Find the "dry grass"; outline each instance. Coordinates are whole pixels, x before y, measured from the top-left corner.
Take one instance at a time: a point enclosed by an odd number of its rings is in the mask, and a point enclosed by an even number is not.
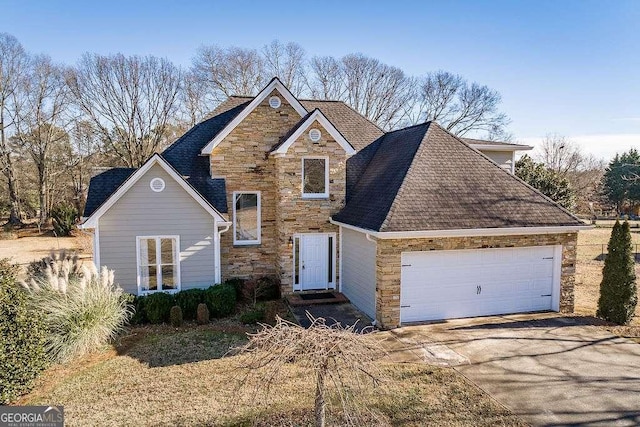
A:
[[[168,327],[136,328],[117,346],[67,364],[53,367],[40,379],[35,391],[21,400],[21,404],[64,404],[68,425],[96,426],[207,425],[218,426],[247,425],[313,425],[314,381],[307,370],[293,364],[287,368],[289,381],[273,389],[268,399],[257,398],[249,388],[237,388],[237,356],[223,357],[229,348],[244,342],[246,336],[229,325],[222,328],[214,324],[206,327],[189,326],[178,330]],[[420,365],[379,363],[390,379],[383,389],[367,389],[364,396],[373,415],[368,425],[396,425],[403,426],[446,425],[461,426],[526,425],[453,370]],[[340,406],[334,401],[329,416],[329,425],[338,425],[335,415]]]
[[[10,258],[11,262],[24,266],[33,261],[39,260],[49,255],[52,251],[56,251],[64,249],[78,252],[82,259],[91,259],[92,253],[92,240],[91,236],[76,230],[73,237],[55,237],[52,232],[45,232],[39,235],[36,229],[26,229],[18,231],[19,238],[10,240],[0,240],[0,259],[5,258]]]
[[[599,294],[599,288],[602,277],[603,262],[600,257],[603,244],[605,249],[611,233],[611,229],[598,228],[579,232],[576,272],[575,303],[575,312],[580,315],[595,316]],[[618,335],[633,338],[640,342],[640,305],[638,305],[635,317],[629,326],[620,327],[604,326],[609,330]],[[640,245],[640,234],[638,230],[632,229],[632,240],[634,244]],[[636,263],[636,273],[640,278],[640,263]]]

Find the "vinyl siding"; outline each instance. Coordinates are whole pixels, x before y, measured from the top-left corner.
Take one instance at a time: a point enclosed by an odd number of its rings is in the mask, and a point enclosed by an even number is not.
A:
[[[501,167],[511,172],[512,151],[485,151],[479,150],[484,154],[496,163]]]
[[[180,255],[181,289],[207,287],[215,283],[214,233],[214,219],[169,175],[159,165],[155,165],[122,196],[99,220],[100,265],[115,270],[115,280],[126,292],[137,293],[137,271],[136,236],[180,235]],[[165,189],[159,193],[153,192],[149,185],[150,181],[157,176],[165,181]]]
[[[373,319],[375,319],[376,277],[376,244],[366,239],[366,234],[342,228],[342,245],[343,274],[341,291],[345,294],[356,307]]]

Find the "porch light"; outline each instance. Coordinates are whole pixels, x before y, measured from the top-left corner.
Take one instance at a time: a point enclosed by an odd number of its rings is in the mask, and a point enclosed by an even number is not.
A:
[[[291,236],[290,236],[288,240],[288,247],[291,248],[293,247],[293,240]]]

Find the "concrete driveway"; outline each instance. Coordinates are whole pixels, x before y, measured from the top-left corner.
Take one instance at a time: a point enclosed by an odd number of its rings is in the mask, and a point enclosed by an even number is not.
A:
[[[561,316],[556,313],[504,316],[456,320],[443,323],[405,327],[389,332],[403,345],[394,347],[397,351],[390,356],[400,361],[418,361],[452,366],[518,415],[533,425],[558,426],[573,425],[640,426],[640,344],[614,336],[595,326],[588,326],[585,319]]]

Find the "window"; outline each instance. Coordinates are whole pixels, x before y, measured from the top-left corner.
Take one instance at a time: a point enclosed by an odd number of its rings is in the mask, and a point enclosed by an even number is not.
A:
[[[302,158],[302,173],[303,177],[302,188],[302,194],[303,198],[327,198],[329,195],[329,169],[328,158]]]
[[[180,287],[179,260],[179,236],[146,236],[137,238],[138,256],[138,287],[139,293],[146,293],[160,291],[178,291]]]
[[[234,202],[233,207],[234,241],[234,245],[241,245],[260,244],[261,238],[261,223],[260,200],[260,192],[234,192],[233,195]]]

